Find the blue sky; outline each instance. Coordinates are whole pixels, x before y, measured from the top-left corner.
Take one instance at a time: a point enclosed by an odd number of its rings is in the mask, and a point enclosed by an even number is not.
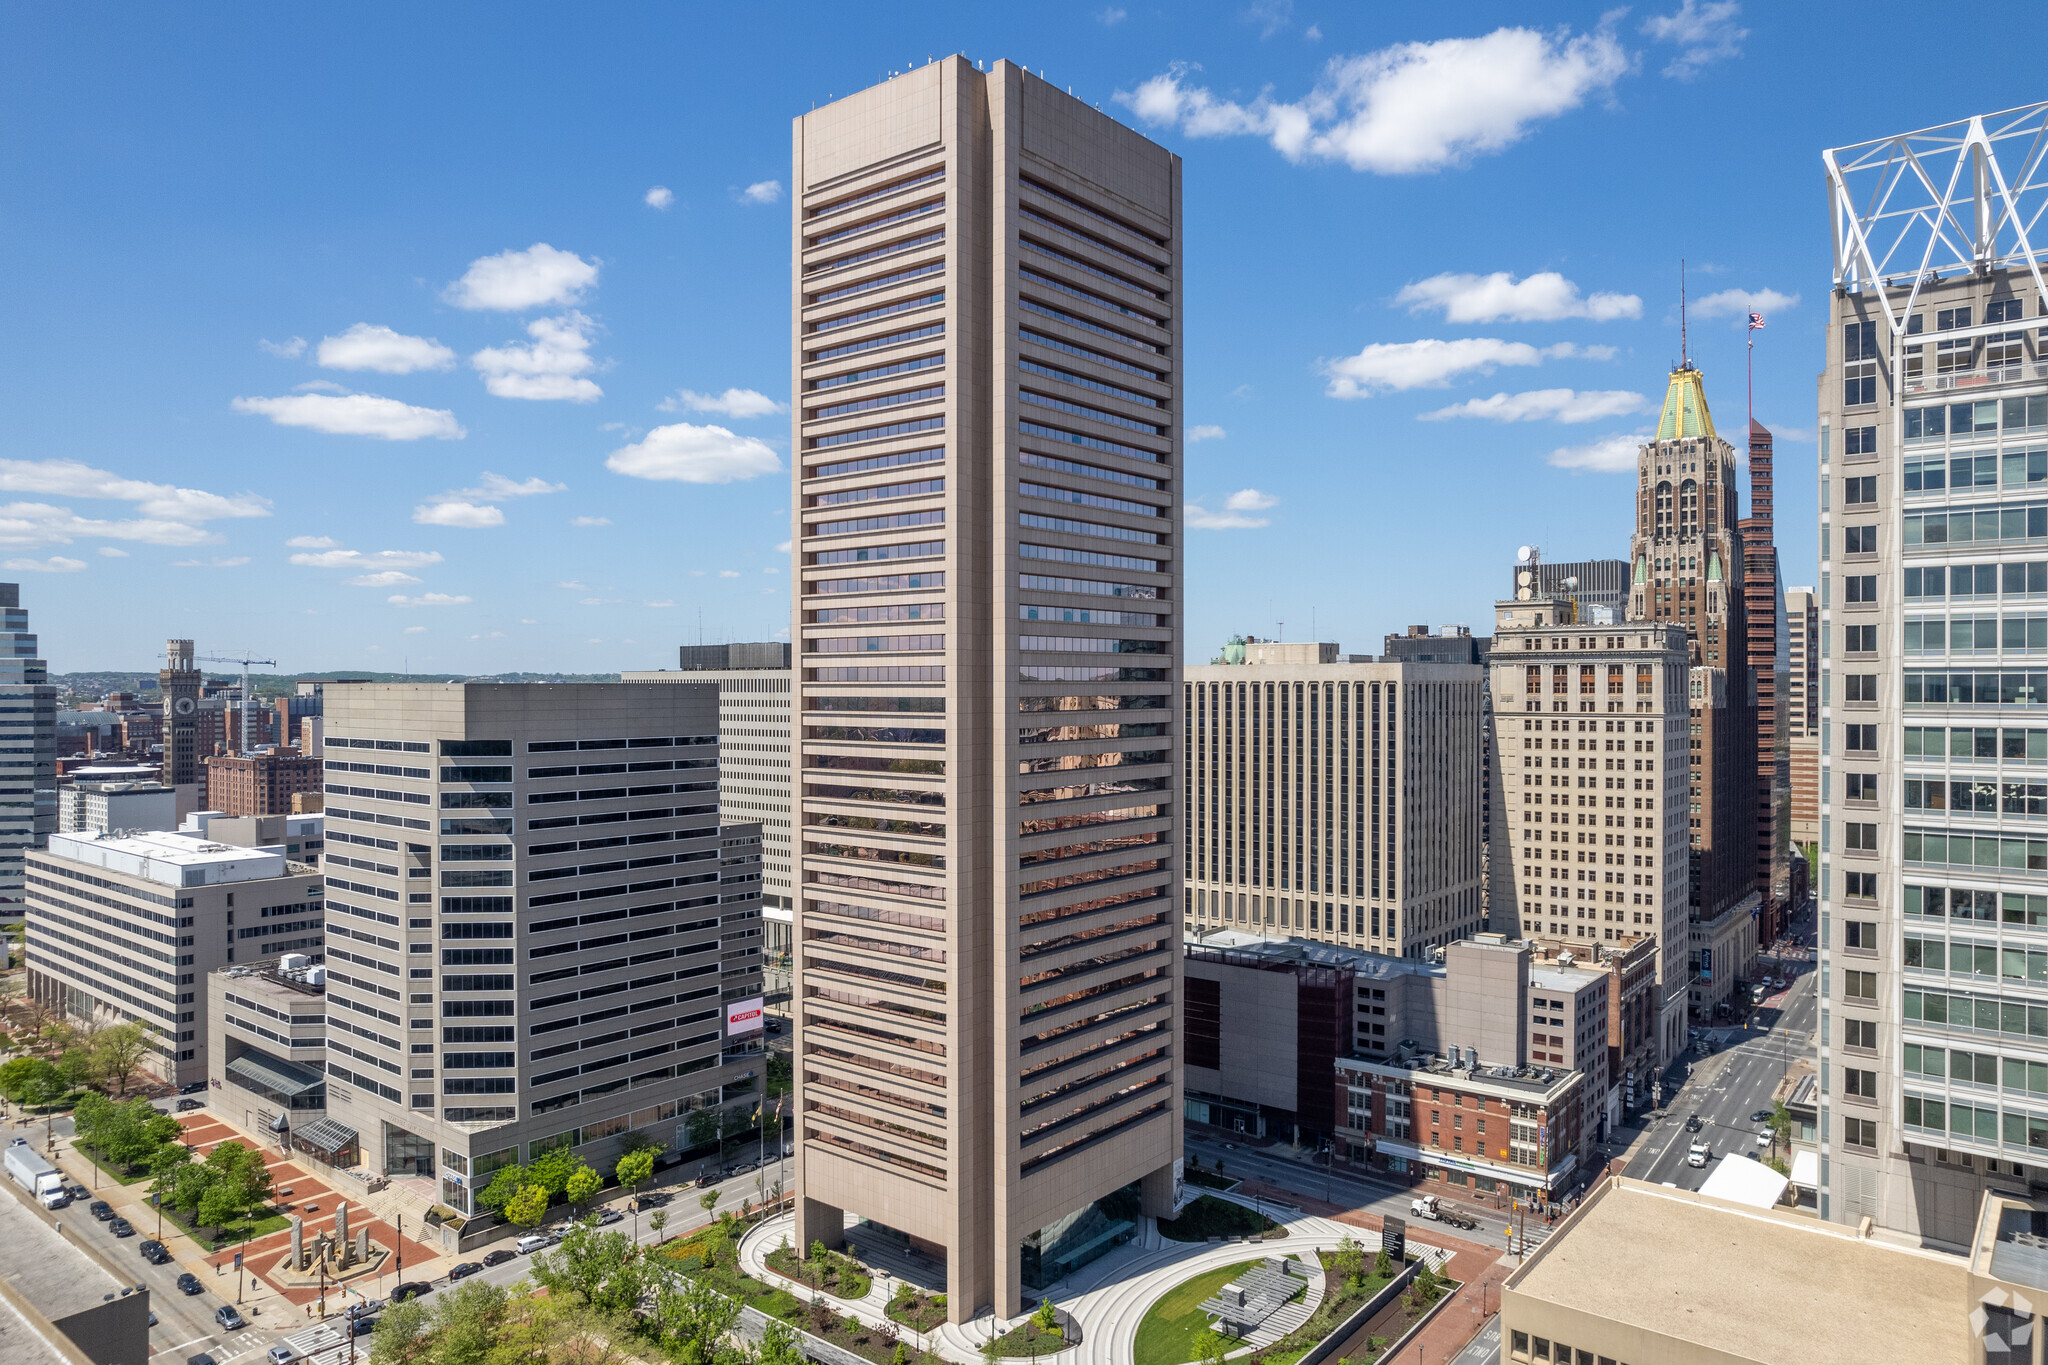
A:
[[[2040,99],[2019,62],[1986,60],[2015,36],[2010,8],[1959,9],[1888,86],[1830,65],[1849,34],[1909,30],[1925,13],[1893,5],[1662,3],[1621,12],[1558,6],[1107,5],[1103,6],[1,6],[0,233],[10,260],[0,385],[0,551],[55,669],[155,668],[166,635],[277,658],[284,669],[571,670],[672,666],[675,644],[786,633],[789,117],[948,51],[1024,62],[1185,157],[1187,426],[1218,432],[1187,447],[1189,657],[1202,662],[1232,632],[1336,639],[1361,652],[1407,622],[1487,624],[1516,545],[1535,541],[1554,559],[1626,553],[1633,450],[1677,355],[1678,260],[1691,261],[1692,347],[1723,430],[1742,429],[1744,313],[1760,298],[1755,412],[1779,433],[1779,541],[1789,583],[1813,578],[1813,405],[1829,259],[1819,149]]]

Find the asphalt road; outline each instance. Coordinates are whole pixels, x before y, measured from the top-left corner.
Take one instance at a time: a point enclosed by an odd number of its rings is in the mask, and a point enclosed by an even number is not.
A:
[[[1771,1107],[1773,1091],[1792,1063],[1811,1052],[1816,1014],[1813,966],[1808,962],[1789,989],[1755,1012],[1757,1019],[1769,1021],[1768,1031],[1718,1030],[1733,1039],[1728,1047],[1695,1063],[1691,1077],[1638,1148],[1629,1168],[1631,1176],[1690,1189],[1698,1189],[1719,1161],[1752,1151],[1765,1156],[1774,1152],[1756,1144],[1755,1134],[1766,1126],[1753,1120],[1751,1114]],[[1706,1168],[1687,1166],[1686,1153],[1694,1138],[1704,1141],[1713,1154]],[[1703,1127],[1697,1135],[1686,1133],[1684,1120],[1697,1113]],[[1782,1146],[1773,1154],[1785,1160]]]

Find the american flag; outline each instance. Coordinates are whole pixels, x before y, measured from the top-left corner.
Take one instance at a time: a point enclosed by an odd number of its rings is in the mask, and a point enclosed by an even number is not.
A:
[[[1748,330],[1752,331],[1762,329],[1766,326],[1762,313],[1750,312],[1748,316]]]

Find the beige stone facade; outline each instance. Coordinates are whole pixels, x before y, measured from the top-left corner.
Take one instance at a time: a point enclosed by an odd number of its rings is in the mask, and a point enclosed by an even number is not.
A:
[[[1243,662],[1186,669],[1184,758],[1189,780],[1185,925],[1194,934],[1227,929],[1311,938],[1398,956],[1419,956],[1483,930],[1483,668],[1466,664],[1339,660],[1334,644],[1281,645],[1251,641]]]
[[[1178,776],[1181,244],[1179,159],[1014,65],[947,57],[794,121],[792,331],[798,717],[794,999],[800,1240],[836,1243],[850,1214],[944,1262],[953,1318],[1024,1307],[1038,1272],[1058,1273],[1070,1217],[1137,1181],[1147,1213],[1167,1209],[1180,1145]]]
[[[1633,621],[1619,626],[1572,624],[1570,604],[1535,596],[1500,603],[1489,666],[1495,739],[1490,925],[1495,931],[1557,945],[1594,959],[1649,939],[1659,944],[1656,1057],[1667,1063],[1684,1046],[1689,940],[1686,790],[1689,663],[1684,632],[1673,625]]]

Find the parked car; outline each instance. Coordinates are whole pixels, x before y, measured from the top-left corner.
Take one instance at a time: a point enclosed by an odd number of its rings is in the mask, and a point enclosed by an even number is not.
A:
[[[537,1234],[530,1234],[519,1238],[515,1244],[515,1249],[518,1254],[525,1255],[534,1253],[544,1249],[550,1244],[548,1237]]]
[[[486,1254],[482,1259],[482,1264],[486,1266],[496,1266],[516,1259],[518,1253],[509,1248],[498,1248]]]
[[[479,1262],[460,1262],[448,1271],[448,1278],[451,1283],[480,1272],[484,1267]]]
[[[351,1334],[355,1336],[369,1335],[374,1331],[377,1319],[365,1316],[354,1319],[350,1324]]]
[[[382,1309],[386,1304],[383,1300],[369,1299],[356,1303],[350,1304],[346,1311],[346,1316],[351,1319],[366,1317],[373,1315]]]
[[[175,1106],[176,1112],[187,1112],[205,1107],[205,1101],[197,1099],[180,1099]]]
[[[390,1297],[393,1303],[403,1303],[431,1292],[432,1284],[425,1282],[406,1282],[395,1286]]]
[[[718,1177],[708,1174],[699,1174],[693,1181],[693,1185],[700,1188],[712,1185]]]
[[[118,1238],[125,1238],[135,1235],[135,1228],[125,1218],[115,1217],[108,1222],[109,1230]]]
[[[86,1186],[74,1184],[66,1187],[66,1191],[73,1199],[89,1199],[91,1192]]]
[[[110,1204],[105,1201],[94,1201],[89,1205],[88,1212],[95,1218],[101,1221],[106,1221],[111,1219],[115,1216]]]
[[[182,1095],[187,1095],[205,1092],[209,1084],[204,1080],[190,1083],[182,1087],[178,1093]]]
[[[1768,1129],[1757,1131],[1755,1135],[1756,1145],[1760,1148],[1768,1148],[1774,1140],[1774,1133]]]
[[[597,1215],[596,1222],[599,1226],[614,1224],[625,1220],[625,1215],[615,1208],[605,1208]]]
[[[9,1146],[15,1146],[28,1145],[28,1138],[17,1135],[10,1139]]]
[[[189,1272],[184,1272],[179,1275],[176,1281],[177,1287],[187,1296],[197,1295],[203,1292],[203,1286],[196,1276]]]
[[[160,1265],[169,1263],[172,1259],[170,1252],[160,1241],[149,1240],[141,1243],[139,1250],[144,1259],[153,1264]]]
[[[234,1305],[223,1304],[214,1315],[216,1321],[224,1330],[231,1331],[239,1330],[247,1325],[245,1320]]]
[[[290,1344],[280,1343],[271,1347],[266,1354],[269,1365],[288,1365],[299,1356],[297,1352]]]

